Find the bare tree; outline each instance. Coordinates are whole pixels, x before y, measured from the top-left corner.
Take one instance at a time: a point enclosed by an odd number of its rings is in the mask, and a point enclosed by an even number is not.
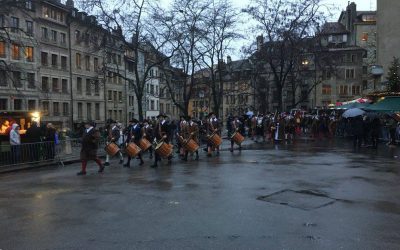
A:
[[[224,59],[230,51],[233,51],[233,47],[232,42],[237,39],[241,38],[240,34],[237,31],[238,17],[239,13],[237,11],[228,0],[213,1],[209,8],[208,12],[210,13],[206,21],[208,29],[207,35],[204,40],[205,53],[202,59],[204,64],[209,71],[210,75],[210,79],[208,83],[208,86],[211,91],[213,112],[218,116],[223,102],[224,88],[224,75],[228,73],[224,64]]]
[[[175,0],[172,4],[171,8],[154,19],[157,25],[164,28],[164,32],[171,35],[172,39],[169,44],[174,53],[171,59],[171,63],[174,67],[182,69],[181,74],[188,76],[185,82],[180,81],[181,86],[179,86],[182,92],[181,96],[183,100],[177,100],[175,95],[176,87],[173,80],[174,78],[173,74],[166,74],[165,82],[173,102],[183,114],[188,115],[189,103],[194,93],[194,86],[196,82],[195,76],[195,72],[200,69],[202,61],[201,61],[204,56],[204,39],[207,34],[207,23],[208,7],[211,2],[207,1],[184,0],[182,1]]]
[[[94,14],[105,29],[113,33],[120,42],[121,40],[126,50],[132,51],[134,60],[132,61],[135,80],[131,87],[133,88],[137,100],[139,119],[144,119],[144,109],[146,94],[146,84],[151,78],[150,73],[151,69],[168,61],[173,54],[173,49],[172,51],[164,47],[168,44],[169,36],[154,36],[154,26],[149,25],[153,21],[147,19],[151,14],[152,7],[151,4],[154,1],[146,0],[124,0],[120,1],[94,0],[82,1],[79,2],[83,8]],[[128,80],[124,75],[119,73],[119,76]],[[160,56],[159,51],[165,52]],[[171,54],[166,55],[168,52]]]
[[[265,63],[268,67],[269,73],[266,78],[272,80],[276,95],[275,96],[279,111],[283,109],[283,90],[287,85],[288,79],[302,53],[303,44],[307,39],[315,33],[316,29],[324,18],[322,0],[291,0],[287,1],[281,0],[252,0],[249,6],[243,11],[252,17],[257,23],[255,29],[262,33],[266,37],[266,41],[258,46],[259,50],[254,55],[260,63]]]

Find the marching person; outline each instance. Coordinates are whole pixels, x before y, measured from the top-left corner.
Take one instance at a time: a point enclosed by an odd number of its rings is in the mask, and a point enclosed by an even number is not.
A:
[[[181,115],[180,117],[180,121],[178,125],[177,138],[178,139],[177,142],[179,155],[181,159],[184,159],[185,155],[185,149],[183,146],[183,139],[186,137],[184,136],[187,132],[187,122],[185,118],[185,116]]]
[[[183,137],[185,140],[186,141],[193,140],[198,146],[199,144],[199,127],[192,119],[192,117],[188,116],[186,118],[186,125],[183,131]],[[185,154],[183,160],[187,162],[188,158],[189,151],[185,149]],[[199,157],[198,148],[195,152],[196,155],[195,160],[199,160]]]
[[[142,138],[144,138],[151,142],[153,141],[153,129],[151,125],[150,125],[148,120],[144,120],[143,123],[143,127],[141,128],[141,132]],[[149,153],[149,159],[152,159],[153,155],[153,148],[151,147],[148,149]]]
[[[215,133],[219,135],[220,135],[220,127],[219,122],[214,113],[211,112],[208,116],[207,122],[206,125],[207,136],[210,136],[214,134]],[[216,150],[217,151],[217,155],[219,155],[219,151],[220,147],[218,145],[217,147],[209,140],[207,144],[207,156],[210,157],[212,156],[212,151]]]
[[[235,143],[235,141],[234,141],[232,136],[233,136],[235,132],[239,132],[239,131],[241,124],[241,123],[238,117],[235,117],[232,122],[231,128],[232,126],[232,130],[229,134],[230,139],[231,137],[231,145],[230,152],[232,152],[234,151],[233,147]],[[239,152],[241,149],[241,144],[239,144]]]
[[[82,163],[81,167],[81,171],[76,174],[79,175],[86,175],[86,171],[87,163],[90,160],[94,160],[97,164],[99,167],[98,173],[102,173],[104,170],[104,166],[101,161],[98,157],[97,155],[98,145],[100,137],[100,135],[99,131],[95,128],[95,124],[91,122],[86,122],[85,124],[85,128],[84,133],[82,137],[82,146],[80,154],[80,158]]]
[[[115,121],[111,121],[110,125],[108,130],[107,143],[114,143],[119,147],[122,145],[118,145],[118,141],[119,141],[121,135],[120,133],[120,129]],[[121,151],[118,151],[117,155],[118,154],[120,159],[119,164],[122,164],[123,162],[123,156]],[[109,154],[106,154],[106,159],[105,166],[109,166],[110,165],[109,161],[110,157]]]
[[[154,129],[154,137],[158,143],[164,142],[165,143],[170,143],[170,130],[168,122],[166,120],[166,116],[161,114],[157,116],[158,121]],[[154,164],[150,167],[155,168],[159,167],[158,166],[158,162],[161,161],[161,157],[156,151],[155,154],[155,159]],[[172,162],[172,154],[168,156],[168,164],[170,165]]]
[[[129,142],[133,142],[137,145],[139,144],[139,140],[140,140],[142,136],[141,132],[141,128],[139,125],[139,121],[136,119],[134,119],[129,122],[132,124],[130,132],[129,140],[126,141],[127,144],[131,143]],[[128,159],[126,164],[122,165],[125,167],[130,167],[131,156],[128,155]],[[139,166],[140,164],[140,166],[144,164],[144,163],[141,152],[140,154],[139,152],[138,157],[140,160]]]

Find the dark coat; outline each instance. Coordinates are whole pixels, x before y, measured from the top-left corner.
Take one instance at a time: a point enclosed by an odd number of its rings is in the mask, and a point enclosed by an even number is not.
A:
[[[87,133],[85,129],[82,139],[82,148],[80,154],[80,159],[83,160],[95,160],[97,157],[97,153],[99,140],[100,138],[100,134],[98,130],[94,128],[93,128]]]
[[[139,124],[135,125],[137,126],[132,126],[131,129],[131,138],[135,138],[132,140],[137,144],[141,138],[141,128]]]
[[[56,131],[54,128],[46,128],[45,133],[45,141],[53,141],[51,142],[55,141],[55,137]]]
[[[41,128],[36,125],[32,125],[31,127],[27,129],[26,134],[27,142],[30,143],[40,142],[41,141],[41,137],[40,139],[42,133]]]

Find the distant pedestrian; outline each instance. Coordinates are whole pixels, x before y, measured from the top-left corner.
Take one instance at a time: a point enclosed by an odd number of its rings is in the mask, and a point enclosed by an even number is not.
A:
[[[81,171],[76,174],[79,175],[86,175],[86,171],[87,163],[90,159],[94,161],[98,164],[99,168],[99,173],[102,173],[104,170],[104,166],[101,161],[98,157],[97,155],[98,145],[100,137],[100,134],[98,130],[94,127],[94,123],[89,122],[85,122],[85,129],[82,138],[82,146],[80,154],[80,158],[82,163],[81,167]]]
[[[10,134],[11,155],[11,160],[12,164],[15,164],[19,162],[21,157],[21,139],[19,130],[20,128],[18,124],[17,123],[13,123],[11,127]]]
[[[42,135],[40,127],[38,127],[38,123],[34,121],[31,125],[27,130],[26,133],[26,138],[28,143],[28,152],[30,156],[30,160],[35,161],[39,161],[40,158],[39,153],[39,143],[41,140],[41,135]]]
[[[52,123],[48,123],[46,127],[45,133],[45,137],[44,139],[46,143],[45,142],[46,154],[46,159],[54,159],[55,155],[55,148],[56,134],[56,130]]]

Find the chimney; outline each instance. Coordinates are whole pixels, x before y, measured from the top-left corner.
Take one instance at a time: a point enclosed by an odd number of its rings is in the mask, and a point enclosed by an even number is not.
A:
[[[230,64],[232,62],[231,57],[232,56],[227,56],[227,64]]]
[[[257,44],[257,51],[260,51],[264,43],[264,40],[262,35],[258,35],[260,36],[257,36],[256,40]]]
[[[74,1],[72,0],[67,0],[66,2],[66,6],[69,8],[74,8]]]

